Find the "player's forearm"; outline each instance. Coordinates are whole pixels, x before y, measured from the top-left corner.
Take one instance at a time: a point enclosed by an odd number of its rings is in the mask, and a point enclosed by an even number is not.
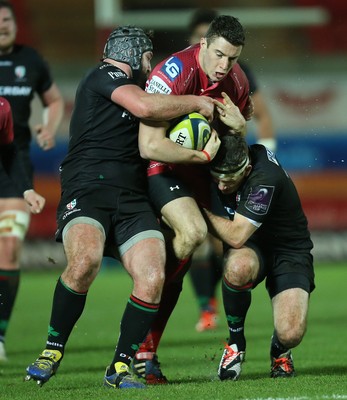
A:
[[[183,163],[200,164],[204,164],[209,162],[209,156],[207,156],[205,152],[187,149],[181,146],[176,144],[168,138],[164,138],[159,141],[154,140],[152,141],[147,141],[145,145],[141,143],[139,146],[141,157],[145,159],[168,163],[172,163],[179,164]]]
[[[185,96],[171,95],[170,96],[159,94],[150,94],[152,95],[145,100],[149,101],[144,104],[148,106],[142,111],[142,118],[146,119],[159,121],[168,120],[194,112],[197,112],[205,116],[208,120],[212,120],[213,116],[214,105],[212,99],[205,96],[183,95]]]
[[[212,213],[209,210],[205,209],[203,211],[208,223],[209,230],[212,234],[220,239],[225,243],[229,245],[234,248],[240,248],[245,242],[247,238],[242,234],[242,230],[240,229],[235,222],[226,218],[218,216]]]
[[[64,109],[64,102],[62,98],[57,98],[59,99],[54,100],[50,105],[45,108],[44,113],[44,125],[45,125],[47,130],[48,130],[53,134],[55,135],[61,123],[63,117]]]

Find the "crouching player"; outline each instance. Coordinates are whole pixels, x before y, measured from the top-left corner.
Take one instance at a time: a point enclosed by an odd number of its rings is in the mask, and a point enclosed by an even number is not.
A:
[[[248,310],[251,304],[251,291],[264,279],[272,304],[274,327],[270,348],[271,368],[270,376],[274,378],[281,377],[293,377],[295,373],[291,349],[299,345],[306,332],[309,297],[315,286],[314,279],[313,258],[311,252],[313,246],[305,217],[297,191],[291,179],[270,150],[261,145],[252,145],[248,147],[244,139],[238,135],[229,135],[221,138],[221,146],[211,166],[211,173],[216,185],[220,202],[225,211],[226,219],[204,210],[209,222],[209,227],[225,244],[222,292],[224,307],[229,330],[229,340],[224,350],[219,366],[218,373],[220,380],[237,380],[241,373],[242,364],[245,358],[246,342],[244,327]]]

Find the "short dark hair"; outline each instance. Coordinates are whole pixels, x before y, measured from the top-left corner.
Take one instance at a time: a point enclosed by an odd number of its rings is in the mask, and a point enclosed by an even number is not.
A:
[[[8,8],[12,13],[14,17],[16,17],[13,5],[12,3],[6,0],[0,0],[0,8]]]
[[[189,33],[192,34],[196,28],[198,26],[202,24],[210,24],[218,15],[217,11],[216,11],[212,9],[199,9],[194,12],[194,13],[191,18],[188,28],[189,29]]]
[[[222,37],[230,43],[235,46],[243,46],[245,43],[245,33],[243,27],[237,18],[232,16],[226,15],[222,15],[213,19],[207,31],[205,36],[207,40],[207,45],[209,45],[212,41],[218,37]]]
[[[229,133],[231,134],[226,134],[220,137],[221,144],[215,157],[210,164],[211,169],[221,171],[231,171],[237,169],[238,165],[239,167],[245,159],[249,152],[247,143],[242,135],[238,134],[233,134]]]

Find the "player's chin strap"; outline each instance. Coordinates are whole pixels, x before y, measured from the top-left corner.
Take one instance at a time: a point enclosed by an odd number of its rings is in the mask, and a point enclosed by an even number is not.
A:
[[[223,167],[212,167],[210,173],[211,171],[212,176],[219,179],[235,179],[242,175],[246,168],[249,164],[250,161],[248,155],[247,155],[243,161],[237,165],[235,166],[230,166],[230,165]]]

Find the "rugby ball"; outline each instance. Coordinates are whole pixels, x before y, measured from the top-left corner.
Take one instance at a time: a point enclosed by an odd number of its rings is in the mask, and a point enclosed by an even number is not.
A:
[[[198,113],[190,113],[182,118],[178,123],[169,130],[168,135],[171,140],[177,144],[189,149],[202,150],[205,146],[210,137],[211,133],[211,128],[208,122],[204,116]]]

